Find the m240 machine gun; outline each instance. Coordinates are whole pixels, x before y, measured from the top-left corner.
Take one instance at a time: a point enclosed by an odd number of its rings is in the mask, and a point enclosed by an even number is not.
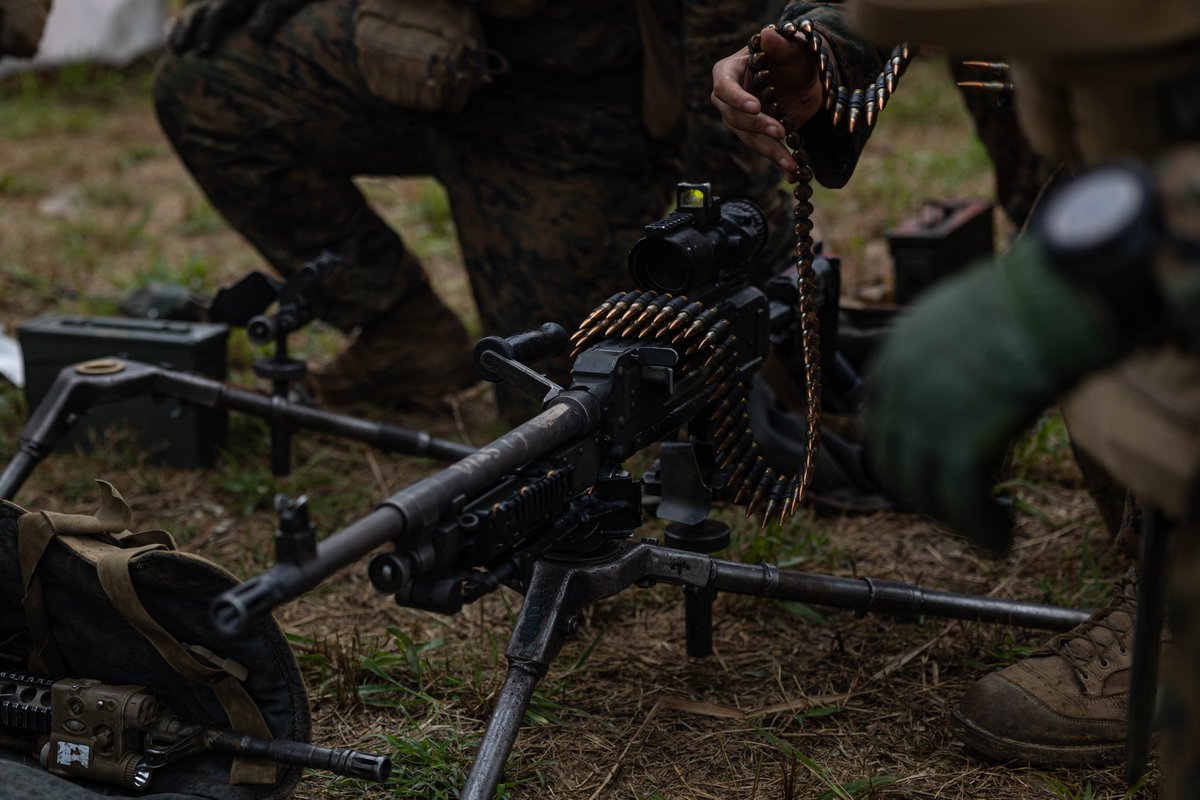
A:
[[[396,493],[375,510],[320,542],[298,506],[283,499],[275,567],[214,599],[211,618],[218,630],[236,635],[255,617],[310,590],[338,570],[391,542],[393,549],[370,560],[370,581],[401,605],[450,613],[504,584],[521,590],[526,597],[506,652],[509,671],[461,797],[470,800],[493,797],[535,686],[576,626],[584,606],[634,585],[645,586],[661,581],[685,587],[689,653],[710,653],[711,599],[717,590],[905,616],[930,615],[1066,630],[1084,620],[1086,612],[1014,601],[934,591],[892,581],[833,577],[712,558],[729,540],[729,527],[706,517],[712,500],[739,502],[768,519],[787,520],[803,493],[804,478],[763,460],[745,415],[747,383],[772,348],[797,354],[816,343],[803,335],[796,274],[781,274],[761,290],[749,284],[747,264],[765,239],[765,217],[745,201],[716,202],[706,184],[680,184],[676,212],[651,226],[629,255],[637,290],[615,295],[596,309],[570,339],[576,357],[569,387],[560,387],[527,366],[568,346],[567,332],[555,324],[507,339],[484,338],[474,352],[477,368],[491,380],[509,382],[542,401],[543,412],[445,469]],[[668,521],[664,546],[654,539],[632,539],[642,520],[643,494],[650,486],[661,495],[657,516]],[[656,480],[634,479],[623,465],[630,455],[661,442]]]

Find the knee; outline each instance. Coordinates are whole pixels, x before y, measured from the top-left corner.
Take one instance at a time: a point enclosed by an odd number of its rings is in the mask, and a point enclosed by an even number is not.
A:
[[[160,126],[173,145],[178,149],[183,139],[183,132],[186,128],[189,114],[188,101],[188,83],[195,85],[194,74],[189,81],[189,73],[194,73],[200,66],[193,63],[196,59],[168,52],[159,63],[153,79],[152,94],[155,112]]]

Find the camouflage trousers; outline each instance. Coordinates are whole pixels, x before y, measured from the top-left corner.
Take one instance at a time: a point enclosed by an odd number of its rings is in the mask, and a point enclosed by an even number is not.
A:
[[[997,200],[1008,219],[1019,229],[1026,223],[1039,197],[1058,171],[1057,164],[1034,151],[1021,129],[1011,96],[963,87],[961,93],[978,135],[994,166]],[[962,66],[964,58],[961,54],[950,54],[951,77],[957,82],[966,81],[993,80],[994,77]],[[999,61],[997,57],[975,57],[971,60]]]
[[[354,176],[434,176],[447,190],[469,280],[485,334],[511,334],[553,319],[570,329],[609,294],[631,287],[626,254],[646,223],[663,215],[681,176],[681,159],[642,131],[639,70],[597,77],[607,90],[595,91],[595,81],[545,88],[535,79],[505,80],[478,89],[463,112],[454,115],[411,112],[372,97],[357,66],[353,35],[354,1],[318,0],[304,5],[268,43],[262,44],[235,30],[212,54],[167,55],[155,77],[154,96],[161,125],[189,170],[218,211],[283,275],[326,249],[341,256],[348,265],[325,280],[315,301],[319,317],[347,331],[386,317],[428,282],[419,262],[353,183]],[[768,163],[748,168],[733,138],[713,137],[705,163],[693,163],[688,180],[704,180],[709,173],[741,185],[715,185],[721,195],[765,198],[784,214],[788,209],[778,199],[778,176]],[[392,331],[393,335],[421,336],[421,331]],[[565,362],[550,372],[564,374]]]
[[[1200,359],[1178,345],[1168,344],[1139,350],[1111,370],[1089,377],[1062,403],[1074,443],[1101,467],[1145,502],[1172,519],[1195,519],[1198,465],[1200,461]],[[1171,528],[1168,593],[1168,622],[1172,640],[1164,663],[1159,722],[1160,797],[1169,800],[1200,800],[1200,580],[1200,525],[1193,521]]]

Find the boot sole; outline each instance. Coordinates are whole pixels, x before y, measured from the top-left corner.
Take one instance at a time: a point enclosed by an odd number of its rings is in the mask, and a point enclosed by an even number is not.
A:
[[[1071,766],[1083,766],[1117,762],[1124,759],[1124,743],[1093,745],[1050,745],[1025,742],[1002,737],[981,728],[962,717],[956,709],[951,712],[951,727],[956,736],[970,748],[991,759],[999,761],[1013,761],[1040,767]]]

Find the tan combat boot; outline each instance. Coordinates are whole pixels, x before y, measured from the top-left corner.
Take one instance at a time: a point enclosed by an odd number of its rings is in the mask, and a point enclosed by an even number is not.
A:
[[[1045,766],[1092,764],[1120,759],[1123,755],[1136,600],[1136,585],[1132,573],[1116,583],[1109,604],[1071,631],[1058,635],[1025,659],[975,682],[968,690],[951,720],[956,735],[970,747],[988,757]]]
[[[426,285],[417,290],[383,318],[360,331],[352,343],[329,364],[311,369],[309,385],[314,391],[318,404],[335,406],[359,402],[375,402],[399,408],[434,408],[447,395],[469,387],[479,380],[473,366],[472,353],[474,344],[457,315]]]

